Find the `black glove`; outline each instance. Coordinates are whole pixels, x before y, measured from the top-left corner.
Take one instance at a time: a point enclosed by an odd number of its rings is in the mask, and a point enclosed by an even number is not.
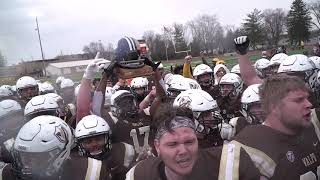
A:
[[[115,69],[118,65],[116,61],[114,59],[113,62],[112,60],[110,64],[106,69],[105,67],[104,71],[108,77],[112,76],[113,74],[114,67]]]
[[[238,54],[243,55],[245,55],[247,52],[250,42],[249,38],[246,36],[241,36],[234,39],[235,47],[235,48]]]
[[[161,61],[160,61],[156,63],[155,63],[148,58],[146,56],[144,59],[144,63],[149,66],[152,67],[152,68],[154,72],[161,63]]]

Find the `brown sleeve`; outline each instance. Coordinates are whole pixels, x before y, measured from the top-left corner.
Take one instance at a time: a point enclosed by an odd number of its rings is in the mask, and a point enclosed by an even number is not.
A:
[[[239,180],[255,180],[260,178],[260,173],[258,169],[254,164],[250,157],[246,152],[245,150],[241,148],[240,152],[240,156],[239,173]]]

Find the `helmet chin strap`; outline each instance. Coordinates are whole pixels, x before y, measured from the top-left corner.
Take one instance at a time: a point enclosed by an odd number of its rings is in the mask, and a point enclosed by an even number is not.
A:
[[[140,101],[144,100],[145,96],[143,95],[136,95],[136,99],[139,101]]]
[[[131,118],[135,118],[137,115],[137,111],[129,111],[125,113],[126,115],[124,116]]]

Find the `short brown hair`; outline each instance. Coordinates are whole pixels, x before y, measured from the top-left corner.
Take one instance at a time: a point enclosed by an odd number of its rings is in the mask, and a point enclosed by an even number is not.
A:
[[[262,108],[267,115],[271,112],[271,105],[275,105],[279,103],[288,93],[292,91],[301,90],[309,92],[309,90],[305,84],[305,82],[299,78],[295,76],[290,76],[282,73],[280,74],[273,75],[265,79],[261,86],[260,85],[259,93],[261,101]]]

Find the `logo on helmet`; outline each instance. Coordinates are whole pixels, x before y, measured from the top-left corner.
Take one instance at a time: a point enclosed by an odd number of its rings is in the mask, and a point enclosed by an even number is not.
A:
[[[67,130],[63,127],[60,125],[61,126],[56,126],[55,129],[55,133],[54,133],[56,137],[57,137],[59,141],[63,143],[67,143],[68,139]]]
[[[179,101],[179,107],[184,107],[189,108],[191,103],[191,101],[190,97],[186,96],[184,96],[180,98]]]

